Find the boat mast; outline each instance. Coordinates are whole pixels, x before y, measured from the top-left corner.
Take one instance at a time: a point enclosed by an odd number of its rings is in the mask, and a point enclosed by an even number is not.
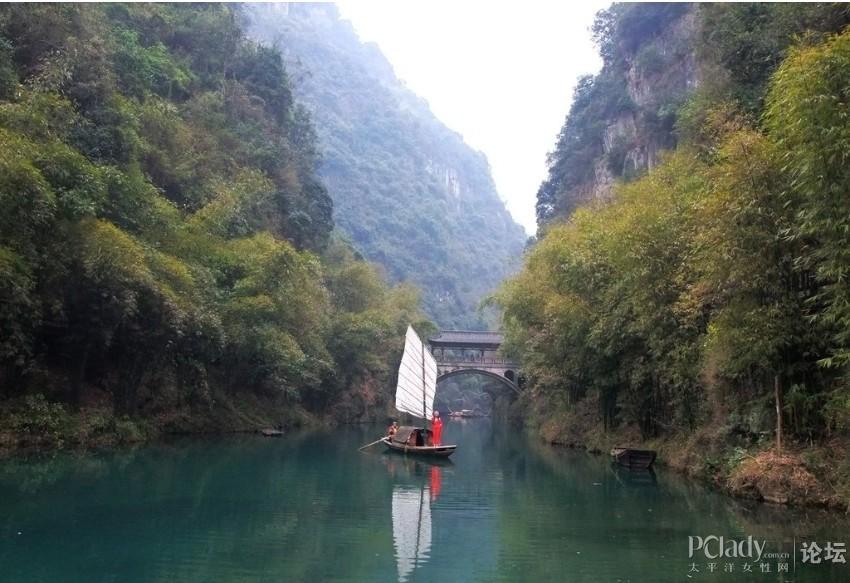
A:
[[[427,417],[426,400],[426,395],[427,391],[426,386],[425,365],[424,342],[420,341],[421,345],[421,354],[422,376],[422,391],[423,389],[422,397],[424,428],[427,429],[427,425],[428,421]]]
[[[419,510],[418,517],[417,532],[417,536],[415,550],[415,558],[417,562],[420,558],[420,546],[422,530],[422,515],[425,498],[424,494],[425,490],[424,484],[420,491]],[[416,567],[414,565],[414,572]]]

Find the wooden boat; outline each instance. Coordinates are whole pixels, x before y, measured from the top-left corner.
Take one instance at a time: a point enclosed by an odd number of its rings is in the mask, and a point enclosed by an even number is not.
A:
[[[431,434],[430,430],[426,430],[423,428],[407,426],[401,426],[393,436],[384,438],[384,442],[391,450],[402,453],[422,456],[437,457],[449,457],[455,450],[457,445],[429,445]]]
[[[472,418],[483,417],[483,415],[477,412],[467,409],[463,409],[459,411],[453,411],[449,413],[449,416],[453,418]]]
[[[656,452],[652,450],[644,450],[618,447],[616,447],[611,450],[610,454],[613,460],[620,465],[633,469],[650,469],[656,458]]]
[[[433,414],[433,406],[436,389],[437,368],[435,360],[411,326],[407,328],[404,352],[399,366],[395,405],[398,411],[422,419],[426,424]],[[395,435],[382,439],[389,450],[412,455],[444,457],[451,455],[456,449],[457,445],[432,445],[431,440],[431,431],[425,427],[405,426],[398,429]]]

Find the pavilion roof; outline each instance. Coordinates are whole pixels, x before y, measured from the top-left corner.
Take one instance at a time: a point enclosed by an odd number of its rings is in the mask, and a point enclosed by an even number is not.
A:
[[[474,331],[452,330],[441,331],[438,335],[429,338],[429,343],[441,345],[500,345],[504,339],[502,332]]]

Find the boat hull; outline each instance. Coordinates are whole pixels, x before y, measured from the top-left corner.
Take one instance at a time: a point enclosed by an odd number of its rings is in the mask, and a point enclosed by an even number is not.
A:
[[[463,418],[461,419],[470,418],[476,418],[483,417],[484,415],[474,410],[462,409],[464,410],[453,411],[449,412],[449,416],[453,418]]]
[[[656,458],[656,452],[651,450],[642,450],[626,448],[613,448],[610,453],[613,461],[622,466],[632,469],[650,469]]]
[[[383,442],[390,450],[409,455],[444,458],[450,456],[456,449],[457,445],[423,446],[414,446],[403,443],[395,442],[388,438],[384,438]]]

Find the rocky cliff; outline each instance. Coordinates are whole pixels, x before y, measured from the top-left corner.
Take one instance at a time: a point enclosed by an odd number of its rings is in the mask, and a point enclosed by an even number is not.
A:
[[[656,166],[662,151],[676,146],[673,127],[677,110],[700,84],[701,73],[697,58],[695,40],[698,35],[699,21],[697,8],[689,4],[628,5],[614,4],[610,10],[601,12],[595,26],[596,38],[604,59],[603,69],[598,75],[584,78],[578,85],[573,105],[555,151],[549,156],[550,175],[538,194],[538,218],[541,223],[569,215],[577,206],[590,201],[608,199],[617,180],[629,180]]]

